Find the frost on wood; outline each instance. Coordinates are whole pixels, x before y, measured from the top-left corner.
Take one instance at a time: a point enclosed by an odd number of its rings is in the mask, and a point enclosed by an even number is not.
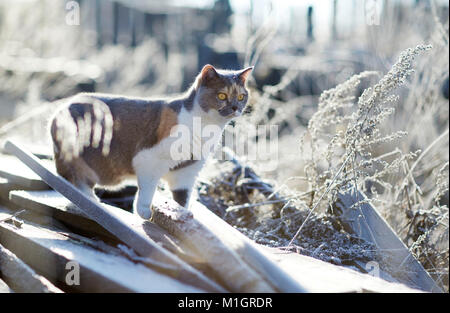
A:
[[[209,264],[212,270],[217,276],[228,288],[231,292],[272,292],[275,290],[266,282],[235,253],[224,245],[220,239],[212,234],[195,219],[193,217],[192,213],[176,204],[174,201],[158,199],[155,199],[152,220],[156,223],[187,244],[193,249],[202,257],[204,262]]]
[[[87,292],[98,292],[102,291],[119,292],[199,292],[203,290],[182,283],[166,275],[157,272],[141,264],[136,264],[124,257],[105,253],[87,246],[81,242],[73,239],[68,241],[66,236],[51,229],[38,226],[24,221],[20,228],[4,223],[0,225],[0,235],[9,249],[26,262],[31,264],[47,277],[53,281],[65,282],[66,264],[70,261],[76,261],[80,266],[80,285],[73,286],[76,290]],[[8,216],[8,213],[0,212],[0,217]],[[159,281],[156,286],[153,281]]]
[[[55,286],[45,278],[39,275],[32,269],[10,251],[8,250],[0,244],[0,273],[2,277],[15,292],[42,293],[58,293],[63,292]]]

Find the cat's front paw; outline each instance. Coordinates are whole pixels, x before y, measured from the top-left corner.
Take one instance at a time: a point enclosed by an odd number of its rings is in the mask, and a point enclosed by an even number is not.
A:
[[[149,204],[140,204],[135,202],[134,205],[133,209],[135,213],[136,213],[143,219],[148,220],[151,218],[152,214],[151,205]]]

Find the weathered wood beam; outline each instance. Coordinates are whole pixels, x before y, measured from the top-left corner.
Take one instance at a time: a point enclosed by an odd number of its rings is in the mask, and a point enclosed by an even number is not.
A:
[[[93,236],[98,236],[101,238],[110,239],[118,241],[117,238],[97,223],[91,219],[80,209],[74,205],[68,200],[55,191],[51,190],[45,191],[36,191],[12,190],[9,194],[9,201],[18,207],[27,209],[46,216],[49,216],[55,219],[84,232],[88,233]]]
[[[284,292],[308,292],[308,289],[304,287],[302,281],[293,279],[290,274],[283,270],[268,257],[267,253],[263,252],[258,245],[230,225],[207,208],[201,203],[193,201],[190,208],[195,218],[217,236],[230,248],[236,252],[242,257],[244,261],[262,275],[279,291]],[[250,167],[243,165],[231,149],[224,147],[222,150],[226,159],[230,161],[236,166],[242,168],[246,176],[252,179],[258,186],[258,188],[264,195],[272,200],[281,200],[282,198],[278,193],[273,190],[271,186],[262,180]]]
[[[51,146],[47,146],[40,144],[26,143],[24,146],[34,155],[40,159],[48,160],[52,160],[53,158],[53,152],[51,148]],[[10,155],[8,152],[3,149],[3,144],[1,144],[0,149],[0,163],[1,161],[1,156],[5,154]]]
[[[64,224],[93,236],[98,236],[101,238],[110,238],[115,240],[119,240],[100,225],[87,217],[85,213],[56,191],[30,191],[16,190],[10,192],[9,196],[12,203],[19,207],[26,208],[40,214],[44,214],[64,223]],[[115,211],[118,216],[142,234],[148,236],[156,242],[190,264],[201,265],[200,259],[176,238],[172,236],[166,231],[157,225],[149,221],[144,221],[135,215],[124,210],[117,208]],[[111,208],[111,206],[103,204],[107,208]]]
[[[310,292],[303,285],[302,281],[296,280],[288,273],[282,269],[268,257],[268,255],[264,252],[251,240],[220,218],[199,202],[195,202],[190,208],[195,217],[200,223],[206,227],[222,240],[226,245],[238,253],[243,259],[249,265],[266,278],[266,280],[280,292]]]
[[[3,178],[0,178],[0,205],[2,204],[6,206],[11,209],[19,211],[24,211],[20,213],[22,217],[33,222],[45,225],[52,225],[57,226],[61,229],[65,229],[65,226],[56,220],[51,218],[48,214],[47,216],[27,210],[21,210],[21,206],[16,204],[9,200],[9,193],[14,190],[21,189],[21,186],[11,183],[7,180]],[[41,192],[46,192],[45,190]]]
[[[306,288],[312,292],[323,293],[358,293],[363,292],[386,293],[422,293],[423,291],[417,289],[413,289],[403,284],[390,282],[375,276],[376,273],[371,274],[364,274],[354,270],[341,266],[336,265],[307,256],[275,248],[260,246],[264,251],[268,252],[270,257],[282,268],[296,279],[303,282]]]
[[[8,202],[9,200],[9,192],[13,190],[21,189],[21,186],[12,183],[8,180],[4,178],[0,177],[0,200],[4,202]]]
[[[0,277],[0,294],[3,293],[12,293],[14,292]]]
[[[40,274],[65,289],[83,292],[202,292],[201,288],[188,285],[139,263],[133,262],[122,256],[103,252],[87,244],[88,239],[80,240],[80,236],[74,234],[60,233],[52,228],[43,227],[23,220],[19,228],[13,224],[5,222],[0,223],[0,241],[2,245],[11,251],[27,264],[31,266]],[[11,216],[11,212],[5,209],[0,209],[0,219]],[[76,272],[70,273],[79,265],[79,284],[76,278]],[[68,283],[68,277],[73,279],[73,284]]]
[[[234,292],[275,292],[275,289],[268,284],[264,279],[247,264],[232,250],[227,247],[216,235],[211,232],[195,219],[190,211],[180,206],[173,200],[157,197],[153,202],[154,209],[153,211],[152,220],[195,250],[197,254],[202,256],[203,260],[210,265],[218,278],[226,285],[228,289]]]
[[[118,208],[108,209],[106,206],[92,200],[63,178],[58,176],[42,165],[41,161],[31,154],[25,151],[11,141],[7,141],[5,145],[5,150],[16,156],[45,181],[50,186],[78,206],[88,216],[136,251],[139,255],[176,266],[179,270],[176,278],[184,282],[209,291],[222,292],[226,290],[186,263],[157,244],[152,239],[138,231],[131,225],[121,219],[117,212]]]
[[[0,155],[0,177],[6,178],[9,182],[9,183],[21,186],[25,189],[32,190],[46,190],[50,187],[35,173],[31,170],[24,164],[15,157],[6,155]],[[45,165],[50,167],[53,166],[50,161],[43,161]]]
[[[39,275],[14,254],[0,244],[0,272],[2,277],[5,281],[15,292],[30,293],[61,293],[62,291],[45,278]]]
[[[410,252],[407,247],[391,228],[386,221],[370,203],[365,195],[355,189],[351,189],[346,192],[339,194],[334,207],[335,214],[339,217],[343,224],[349,232],[354,233],[357,237],[372,243],[376,246],[384,258],[388,259],[389,265],[382,269],[387,272],[398,281],[412,287],[431,292],[443,292],[442,290]]]
[[[276,264],[253,242],[213,213],[199,202],[193,201],[189,208],[193,215],[193,218],[187,218],[181,223],[176,222],[176,216],[172,215],[170,219],[162,216],[165,214],[164,209],[166,207],[170,208],[178,206],[177,210],[182,212],[183,208],[173,202],[168,207],[164,202],[171,201],[156,194],[154,200],[156,207],[154,214],[154,221],[170,232],[181,236],[194,238],[201,235],[207,231],[214,237],[219,239],[227,248],[233,251],[248,265],[254,270],[277,291],[282,292],[307,292],[308,290],[302,286],[302,283],[292,278],[290,274],[286,272]],[[203,244],[194,242],[197,249],[201,249]],[[187,234],[183,234],[183,229],[190,232]],[[170,215],[168,211],[166,215]],[[194,233],[198,231],[198,235]]]

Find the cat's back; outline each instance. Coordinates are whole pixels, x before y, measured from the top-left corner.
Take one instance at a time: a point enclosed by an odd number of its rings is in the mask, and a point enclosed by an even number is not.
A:
[[[158,100],[140,97],[132,97],[120,95],[97,93],[80,93],[68,99],[69,110],[75,113],[86,110],[82,110],[96,105],[100,106],[105,105],[115,118],[119,118],[146,117],[160,111],[165,104],[165,100]]]
[[[50,123],[50,130],[52,137],[55,142],[68,140],[67,135],[74,132],[69,129],[75,127],[76,137],[79,137],[85,134],[94,134],[97,128],[100,130],[103,136],[111,137],[111,148],[129,146],[129,142],[138,141],[146,145],[148,140],[150,145],[154,144],[155,139],[153,135],[158,127],[159,122],[159,118],[166,104],[164,100],[156,100],[147,98],[131,97],[119,95],[96,93],[80,93],[66,99],[62,99],[57,102],[59,106]],[[75,139],[77,142],[80,138]],[[60,134],[58,137],[58,130]]]

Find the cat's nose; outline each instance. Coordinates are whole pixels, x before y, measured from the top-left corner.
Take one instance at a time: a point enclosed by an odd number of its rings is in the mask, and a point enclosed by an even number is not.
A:
[[[235,105],[234,104],[231,108],[235,113],[238,109],[239,108]]]

